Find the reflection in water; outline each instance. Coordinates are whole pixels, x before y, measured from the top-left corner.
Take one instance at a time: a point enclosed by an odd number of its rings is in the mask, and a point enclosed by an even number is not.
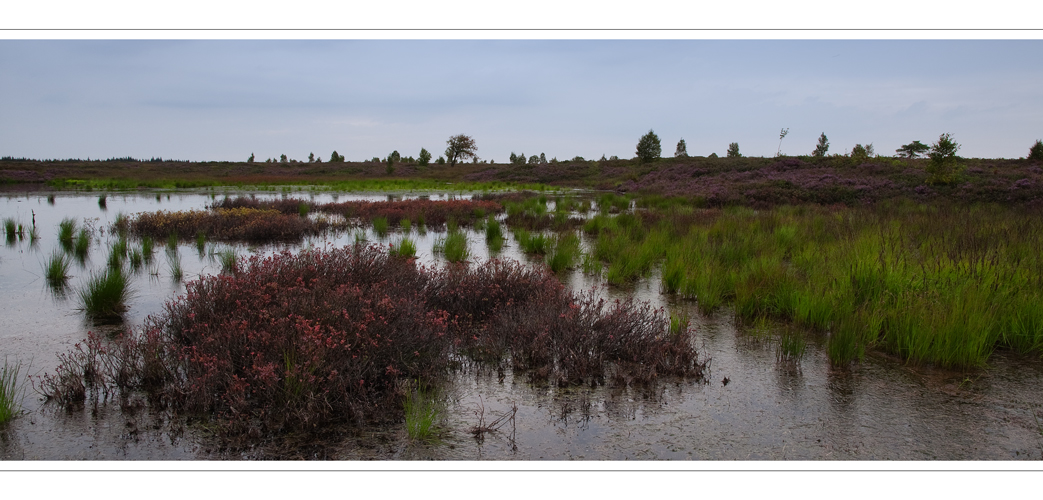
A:
[[[654,387],[622,386],[607,377],[604,385],[569,388],[529,384],[526,374],[467,365],[451,376],[443,434],[437,443],[410,442],[403,427],[345,430],[342,442],[327,443],[318,451],[296,451],[295,458],[493,460],[587,459],[608,460],[661,459],[681,460],[762,459],[1041,459],[1039,419],[1043,419],[1043,366],[1038,359],[997,353],[987,370],[971,374],[912,368],[885,356],[872,356],[850,370],[831,369],[820,336],[809,333],[804,354],[794,361],[779,362],[780,332],[770,324],[736,326],[727,308],[710,317],[700,315],[693,302],[660,295],[656,273],[624,289],[604,287],[602,281],[578,271],[561,277],[574,290],[592,290],[610,301],[632,296],[691,318],[695,344],[710,363],[706,380],[666,380]],[[27,220],[35,214],[41,238],[35,248],[16,238],[0,248],[0,296],[5,326],[0,333],[0,356],[33,361],[35,377],[54,370],[57,355],[85,337],[87,329],[75,297],[91,270],[104,266],[105,251],[116,239],[104,230],[119,212],[130,215],[141,211],[201,209],[213,199],[211,191],[108,196],[103,210],[96,195],[46,193],[0,199],[0,218]],[[224,456],[193,430],[170,429],[143,409],[116,401],[68,415],[44,404],[32,390],[24,402],[27,412],[0,432],[0,459],[173,459],[279,457],[270,450],[253,450],[244,455]],[[42,278],[42,261],[54,249],[60,250],[56,228],[63,217],[87,218],[92,238],[89,251],[72,269],[66,294],[55,294]],[[133,275],[134,298],[127,313],[128,325],[140,325],[147,315],[162,311],[164,303],[185,288],[174,280],[166,259],[158,252],[155,259]],[[295,246],[273,245],[254,247],[207,242],[202,254],[188,242],[179,258],[185,281],[222,270],[216,254],[229,248],[243,255],[265,255]],[[502,433],[487,433],[480,442],[469,431],[479,422],[475,411],[484,406],[486,416],[500,414],[517,405],[513,440]],[[431,246],[446,233],[414,228],[408,236],[416,242],[418,261],[424,265],[441,265]],[[304,245],[336,247],[355,243],[355,232],[310,239]],[[483,232],[467,231],[473,261],[490,258]],[[317,203],[342,199],[403,199],[416,195],[364,196],[311,193]],[[538,263],[520,253],[507,227],[506,241],[497,256]],[[402,235],[379,236],[367,229],[361,233],[372,243],[396,242]],[[274,199],[287,193],[261,192],[254,196]],[[450,199],[447,193],[430,199]]]

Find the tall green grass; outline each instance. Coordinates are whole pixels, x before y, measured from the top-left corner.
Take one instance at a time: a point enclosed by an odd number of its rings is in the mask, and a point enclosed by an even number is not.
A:
[[[553,237],[540,233],[532,233],[522,228],[518,228],[514,230],[514,236],[522,251],[528,254],[536,254],[543,255],[547,253],[551,246]]]
[[[81,228],[76,238],[74,249],[74,254],[81,264],[84,262],[88,255],[91,242],[91,238],[90,233],[87,228]]]
[[[742,206],[710,211],[673,206],[641,216],[626,212],[612,218],[601,214],[588,220],[583,230],[593,238],[592,256],[584,262],[585,269],[593,268],[595,261],[607,266],[606,280],[622,285],[660,266],[663,292],[696,300],[701,311],[707,314],[730,302],[741,319],[772,318],[824,334],[831,361],[840,367],[862,358],[867,349],[880,348],[914,362],[955,368],[982,367],[997,347],[1025,352],[1043,352],[1043,223],[1043,216],[996,206],[958,207],[925,206],[900,202],[865,208],[782,207],[757,211]]]
[[[416,253],[416,244],[409,238],[404,236],[397,244],[393,244],[390,248],[390,254],[400,257],[407,258],[415,257]]]
[[[72,252],[72,240],[73,236],[76,232],[76,219],[65,218],[58,222],[58,242],[66,252]]]
[[[3,426],[15,418],[21,410],[21,402],[24,398],[25,386],[25,382],[19,380],[22,368],[21,362],[11,364],[5,355],[4,365],[0,369],[0,426]]]
[[[55,289],[63,289],[67,286],[67,282],[69,277],[69,269],[71,264],[67,256],[61,251],[55,250],[47,260],[44,265],[44,270],[45,278],[49,286]]]
[[[389,227],[388,221],[386,217],[377,217],[372,220],[374,231],[378,236],[383,237],[387,235]]]
[[[499,252],[502,248],[503,242],[504,240],[500,223],[493,217],[489,217],[484,229],[486,242],[489,249],[492,253]]]
[[[237,274],[238,270],[238,255],[234,249],[228,249],[219,253],[218,255],[222,273],[232,275]]]
[[[573,232],[566,232],[555,237],[552,247],[546,257],[546,261],[549,268],[556,274],[571,269],[575,266],[580,254],[580,241],[577,235]]]
[[[12,218],[4,218],[4,227],[6,238],[7,243],[14,243],[17,239],[19,233],[17,221]]]
[[[127,302],[130,297],[129,279],[121,268],[110,268],[99,274],[92,273],[85,286],[80,292],[80,298],[82,309],[90,320],[97,322],[119,322],[127,309]]]
[[[434,252],[443,254],[446,259],[450,262],[461,262],[466,260],[470,254],[468,248],[466,235],[459,230],[449,231],[446,237],[436,241],[434,248]]]
[[[405,419],[408,437],[413,440],[426,441],[432,441],[437,435],[437,426],[442,419],[445,411],[444,404],[441,400],[437,391],[422,384],[407,392],[404,401]]]

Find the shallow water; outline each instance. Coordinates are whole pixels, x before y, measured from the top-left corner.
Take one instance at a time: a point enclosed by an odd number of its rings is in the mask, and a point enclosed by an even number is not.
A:
[[[294,458],[476,460],[671,460],[992,459],[1043,459],[1043,364],[1037,359],[998,352],[986,370],[964,373],[912,367],[884,355],[872,355],[849,371],[831,369],[820,338],[810,335],[806,354],[798,364],[777,362],[772,334],[736,325],[727,309],[710,318],[701,316],[692,303],[661,296],[655,274],[626,290],[601,287],[598,292],[612,299],[631,295],[677,314],[686,311],[692,319],[696,345],[711,364],[707,380],[666,382],[653,389],[606,386],[563,389],[529,384],[524,377],[467,366],[455,374],[445,393],[447,413],[441,438],[435,443],[409,442],[403,426],[357,432],[316,455],[290,455]],[[92,270],[103,268],[113,236],[103,230],[122,212],[200,209],[212,200],[210,191],[108,193],[105,209],[98,205],[99,193],[29,193],[0,197],[0,219],[12,217],[28,227],[34,215],[41,239],[32,245],[27,238],[0,246],[0,356],[31,365],[31,373],[53,372],[59,352],[66,352],[90,330],[77,306],[76,292]],[[0,456],[4,459],[160,459],[253,458],[266,455],[227,456],[210,452],[204,439],[191,429],[174,431],[150,417],[145,409],[123,411],[114,403],[67,414],[43,403],[30,385],[23,403],[26,412],[0,431]],[[43,262],[57,245],[57,224],[65,216],[98,228],[86,264],[73,263],[69,294],[55,297],[43,277]],[[155,265],[134,275],[128,325],[138,325],[184,288],[172,279],[161,241],[156,243]],[[186,281],[221,270],[213,254],[230,246],[209,243],[201,256],[193,243],[178,246]],[[444,231],[419,234],[415,226],[410,234],[422,263],[438,265],[443,261],[430,250]],[[478,423],[482,406],[487,423],[516,405],[516,419],[479,440],[469,430]],[[308,240],[304,245],[341,246],[355,241],[353,231]],[[482,233],[467,233],[474,262],[490,258]],[[562,278],[573,289],[586,290],[600,282],[577,271]],[[235,246],[240,255],[264,254],[299,245],[251,247]],[[509,235],[500,256],[527,261]],[[387,245],[402,238],[401,229],[382,239],[367,230],[369,241]],[[339,199],[387,200],[387,194],[339,195]],[[309,193],[319,202],[333,200],[333,193]],[[259,198],[283,195],[259,191]],[[446,193],[430,193],[434,200]]]

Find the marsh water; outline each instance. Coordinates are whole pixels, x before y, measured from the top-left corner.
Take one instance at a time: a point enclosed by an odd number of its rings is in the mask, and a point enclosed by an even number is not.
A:
[[[303,451],[274,456],[261,453],[231,456],[212,450],[204,435],[190,427],[174,431],[144,410],[130,411],[104,404],[69,413],[45,403],[29,382],[22,404],[24,412],[0,430],[0,458],[7,460],[173,460],[262,458],[444,460],[816,460],[855,459],[1038,460],[1043,458],[1043,361],[998,351],[985,369],[961,373],[911,365],[875,352],[849,370],[831,369],[821,336],[808,333],[806,353],[797,362],[778,360],[773,324],[737,325],[727,307],[710,317],[700,315],[694,303],[661,294],[656,274],[625,288],[610,287],[577,269],[560,278],[577,291],[593,287],[609,298],[632,296],[675,314],[688,313],[701,358],[710,362],[705,380],[667,381],[653,388],[607,386],[571,388],[530,384],[526,377],[464,364],[443,390],[446,412],[438,441],[411,442],[403,425],[357,430],[318,453]],[[109,247],[117,238],[106,230],[118,215],[150,211],[202,209],[218,196],[311,197],[317,202],[352,199],[387,200],[389,194],[335,194],[326,192],[218,191],[140,191],[131,193],[9,192],[0,197],[0,219],[14,219],[24,227],[23,238],[5,238],[0,254],[0,356],[22,365],[21,376],[53,373],[58,357],[94,330],[79,309],[77,293],[92,271],[104,268]],[[162,313],[164,303],[184,291],[184,282],[221,271],[216,253],[233,246],[243,256],[311,246],[342,246],[355,242],[355,231],[314,237],[299,245],[250,246],[208,242],[201,252],[194,243],[182,243],[177,250],[184,275],[181,283],[173,279],[170,261],[159,251],[154,263],[133,274],[127,326],[140,325],[148,315]],[[44,262],[58,246],[58,223],[68,217],[93,229],[92,245],[84,262],[73,261],[67,293],[56,293],[44,280]],[[444,233],[429,229],[423,234],[411,231],[420,262],[438,265],[443,261],[431,248]],[[514,421],[478,438],[469,431],[481,420],[490,422],[516,406]],[[470,232],[471,261],[489,259],[483,233]],[[509,235],[498,257],[530,262]],[[400,229],[383,238],[365,229],[369,241],[388,245],[403,237]],[[434,200],[467,194],[424,193]],[[39,238],[33,242],[27,234],[34,221]],[[419,194],[400,193],[393,196],[408,198]]]

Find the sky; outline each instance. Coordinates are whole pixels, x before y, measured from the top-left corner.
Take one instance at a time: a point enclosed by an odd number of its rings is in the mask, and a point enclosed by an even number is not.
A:
[[[947,132],[962,146],[958,153],[963,157],[1022,158],[1043,132],[1043,40],[0,40],[0,156],[38,158],[101,158],[120,157],[242,161],[249,157],[306,159],[311,152],[326,161],[334,150],[353,162],[397,152],[416,157],[422,147],[439,157],[453,134],[473,136],[481,159],[505,162],[512,152],[559,158],[634,157],[639,137],[653,129],[662,141],[663,156],[672,156],[679,138],[685,140],[689,156],[724,155],[731,141],[747,156],[775,156],[783,127],[790,131],[780,143],[783,155],[810,154],[822,132],[830,139],[830,153],[848,153],[855,144],[873,144],[877,153],[891,155],[897,147],[915,140],[930,144]]]

